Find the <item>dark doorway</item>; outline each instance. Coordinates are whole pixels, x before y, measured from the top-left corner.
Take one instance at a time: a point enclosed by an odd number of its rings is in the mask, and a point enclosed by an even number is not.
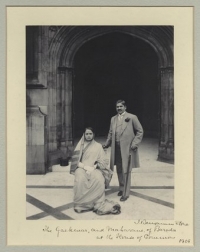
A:
[[[158,70],[158,61],[156,53],[150,45],[142,40],[127,34],[119,33],[110,33],[91,40],[86,43],[80,48],[75,57],[75,72],[73,98],[74,104],[73,112],[74,120],[74,137],[80,137],[85,126],[92,126],[95,128],[97,137],[107,135],[109,128],[110,118],[116,114],[115,104],[118,99],[124,99],[127,104],[127,111],[137,115],[144,128],[145,136],[154,137],[159,137],[159,93]]]

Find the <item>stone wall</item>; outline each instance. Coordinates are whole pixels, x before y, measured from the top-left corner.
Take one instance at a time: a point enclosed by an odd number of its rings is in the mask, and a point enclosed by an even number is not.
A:
[[[74,106],[73,102],[74,82],[74,58],[77,52],[82,45],[93,39],[112,32],[125,33],[131,36],[139,38],[153,47],[158,58],[158,73],[160,70],[160,80],[158,81],[160,100],[160,119],[160,142],[158,153],[159,160],[166,160],[170,162],[174,160],[174,118],[173,120],[174,112],[173,103],[174,97],[173,92],[174,88],[173,65],[173,27],[153,27],[155,26],[140,27],[122,26],[118,27],[68,26],[27,26],[27,39],[26,43],[27,47],[26,69],[27,99],[27,173],[44,173],[51,170],[53,164],[63,163],[62,160],[68,160],[72,153],[73,145],[73,112]]]
[[[45,174],[47,171],[47,142],[46,121],[46,115],[42,113],[39,107],[35,106],[29,106],[27,108],[26,123],[27,127],[26,136],[26,150],[27,170],[27,174]]]

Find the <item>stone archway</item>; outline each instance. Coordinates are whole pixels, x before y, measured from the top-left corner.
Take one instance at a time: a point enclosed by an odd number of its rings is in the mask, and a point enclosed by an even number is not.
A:
[[[160,129],[158,121],[159,105],[158,82],[158,59],[156,53],[149,44],[140,39],[125,33],[113,32],[115,33],[108,33],[93,39],[84,44],[77,52],[74,59],[74,71],[75,75],[73,85],[74,89],[73,96],[74,112],[73,121],[73,137],[81,137],[83,128],[89,125],[95,129],[96,135],[105,137],[108,132],[111,117],[115,114],[115,102],[119,99],[124,99],[127,104],[129,112],[137,115],[144,128],[145,137],[153,137],[158,138]]]
[[[166,160],[170,162],[174,161],[174,107],[173,103],[174,99],[173,91],[174,89],[173,66],[173,27],[159,26],[134,26],[122,27],[107,26],[105,27],[89,26],[87,27],[59,27],[52,38],[50,49],[50,62],[48,80],[49,104],[49,108],[48,125],[49,138],[48,139],[49,159],[55,158],[61,155],[66,156],[70,156],[73,143],[72,110],[73,103],[72,98],[73,90],[74,68],[74,58],[77,52],[82,45],[93,39],[112,32],[124,33],[134,37],[136,37],[149,44],[156,52],[158,59],[158,64],[160,84],[160,109],[161,113],[160,118],[160,124],[161,134],[159,142],[159,150],[158,159],[162,160]]]

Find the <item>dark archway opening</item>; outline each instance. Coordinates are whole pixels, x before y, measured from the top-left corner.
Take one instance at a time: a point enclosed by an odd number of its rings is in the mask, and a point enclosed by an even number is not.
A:
[[[156,54],[150,45],[142,40],[126,34],[120,33],[111,33],[88,41],[82,46],[76,54],[74,64],[74,68],[73,103],[73,134],[75,138],[81,136],[85,126],[91,126],[95,128],[97,136],[104,136],[108,133],[111,116],[116,115],[115,104],[118,99],[124,99],[127,104],[127,111],[137,115],[144,128],[145,136],[152,137],[158,137],[160,132],[159,125],[159,91],[158,68],[158,59]]]

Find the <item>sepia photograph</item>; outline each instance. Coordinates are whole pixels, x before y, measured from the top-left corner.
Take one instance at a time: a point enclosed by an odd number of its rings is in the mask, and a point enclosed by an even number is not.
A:
[[[192,247],[194,243],[194,141],[194,119],[193,114],[194,104],[193,7],[54,7],[17,7],[9,6],[7,10],[7,190],[7,244],[11,246],[73,246],[108,246],[112,247],[153,246],[169,246]]]
[[[172,220],[174,216],[174,52],[174,26],[26,26],[26,199],[27,203],[26,214],[26,220],[46,219],[69,220],[116,220],[131,219]]]

